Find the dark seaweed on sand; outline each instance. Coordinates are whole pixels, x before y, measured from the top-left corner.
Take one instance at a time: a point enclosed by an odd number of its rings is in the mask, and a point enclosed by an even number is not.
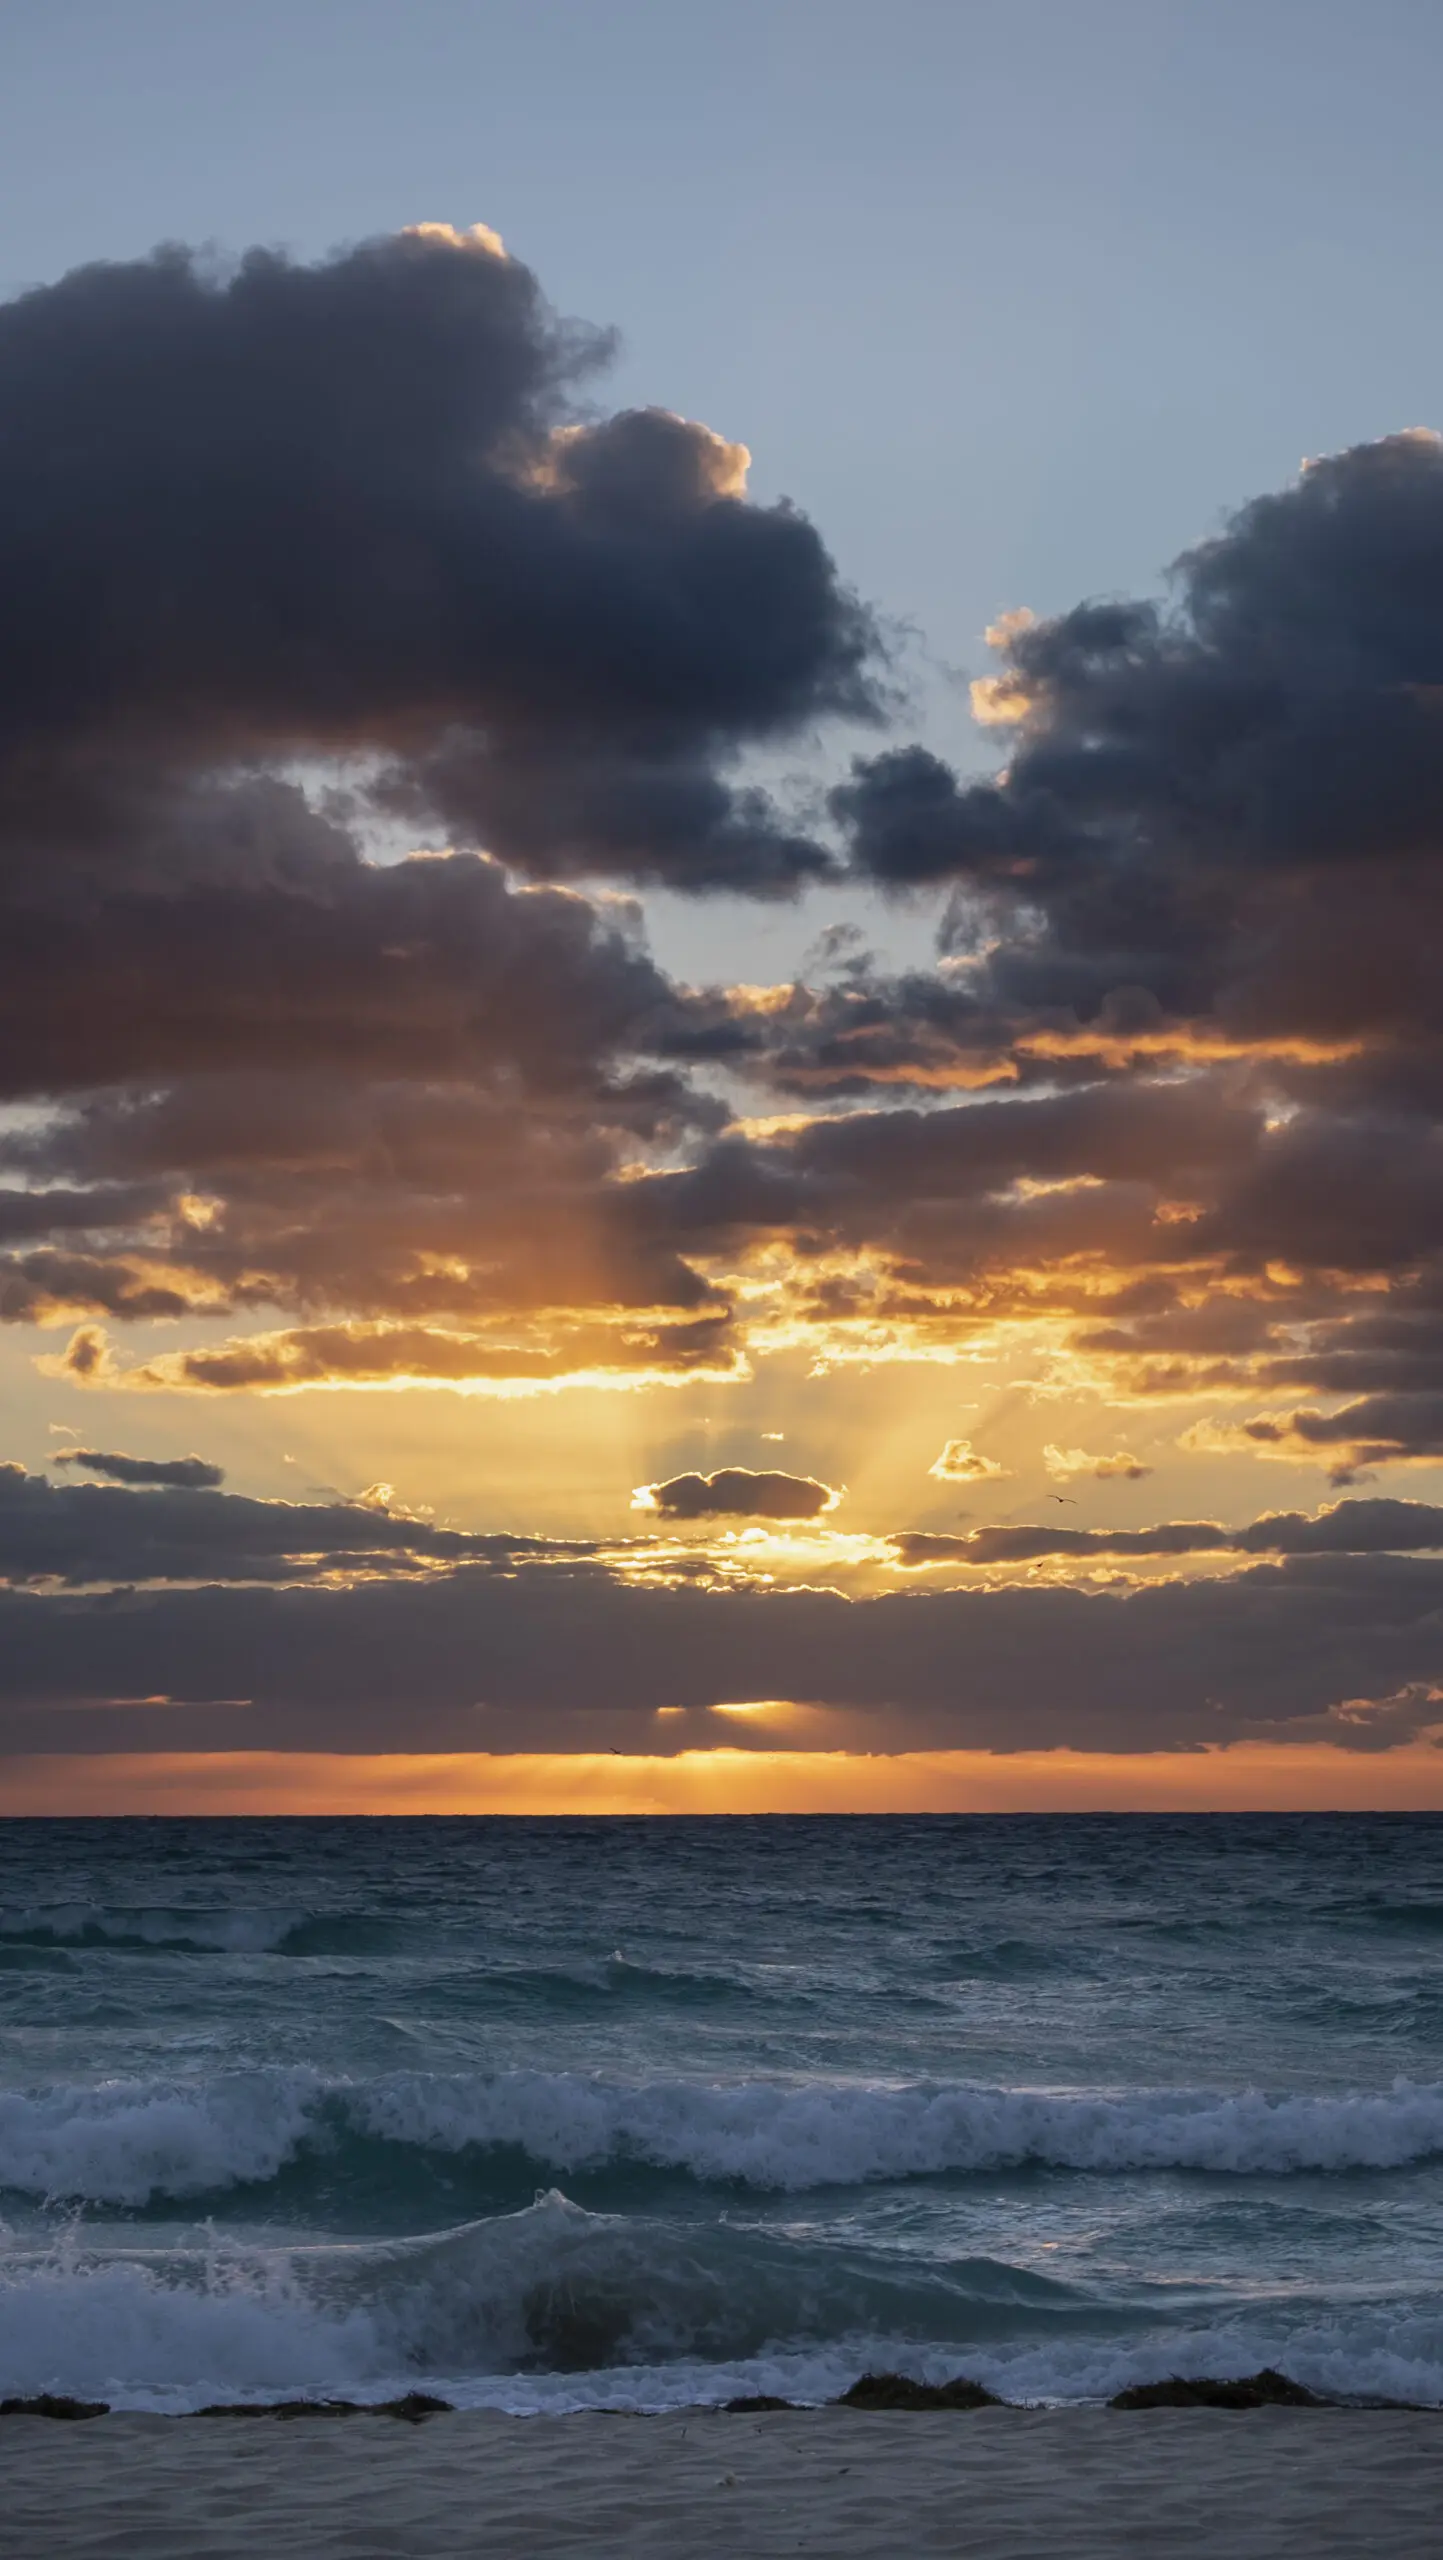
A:
[[[1336,2406],[1273,2368],[1265,2368],[1250,2376],[1228,2379],[1170,2377],[1163,2381],[1134,2385],[1115,2395],[1108,2405],[1114,2409],[1133,2410],[1169,2407],[1207,2407],[1237,2411],[1267,2406],[1316,2407]]]
[[[925,2384],[895,2373],[866,2373],[833,2404],[867,2410],[966,2410],[1005,2405],[997,2396],[972,2379],[959,2375],[939,2385]]]
[[[361,2403],[344,2399],[305,2399],[267,2403],[208,2404],[195,2414],[204,2417],[219,2417],[295,2419],[320,2416],[383,2415],[416,2425],[433,2415],[450,2411],[453,2404],[433,2395],[413,2391],[403,2397],[380,2403]]]

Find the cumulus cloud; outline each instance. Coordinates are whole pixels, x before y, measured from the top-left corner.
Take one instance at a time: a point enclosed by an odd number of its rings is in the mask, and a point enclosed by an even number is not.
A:
[[[532,273],[485,234],[429,225],[307,265],[258,249],[227,271],[178,247],[137,263],[89,266],[0,310],[0,372],[7,425],[0,522],[9,569],[1,623],[0,813],[21,845],[35,820],[64,851],[114,872],[138,776],[309,754],[381,758],[382,792],[541,872],[622,872],[697,887],[728,885],[729,844],[744,887],[784,889],[822,864],[752,790],[731,803],[723,768],[738,749],[829,713],[871,710],[876,635],[798,510],[747,503],[740,450],[705,428],[657,410],[585,416],[581,402],[612,352],[607,334],[557,319]]]
[[[707,1474],[689,1473],[635,1489],[631,1508],[677,1521],[722,1517],[743,1517],[790,1521],[815,1519],[837,1508],[844,1493],[816,1479],[777,1471],[729,1467]]]
[[[1075,878],[1098,903],[1110,897],[1113,928],[1132,922],[1134,951],[1153,960],[1184,929],[1190,903],[1202,924],[1216,921],[1206,902],[1189,900],[1211,868],[1286,872],[1429,851],[1443,764],[1437,684],[1443,635],[1443,442],[1416,431],[1315,462],[1291,489],[1257,499],[1177,564],[1172,608],[1135,600],[1083,604],[1049,621],[1013,614],[992,633],[1004,667],[976,696],[983,717],[1016,733],[1016,748],[1002,782],[964,785],[920,749],[900,749],[858,766],[836,797],[863,866],[881,879],[1010,878],[1025,864],[1030,887],[1065,907]],[[1158,854],[1170,875],[1148,905],[1143,875]]]
[[[928,1472],[931,1477],[947,1482],[976,1482],[1004,1477],[1008,1472],[999,1462],[974,1450],[970,1441],[962,1437],[947,1440]]]

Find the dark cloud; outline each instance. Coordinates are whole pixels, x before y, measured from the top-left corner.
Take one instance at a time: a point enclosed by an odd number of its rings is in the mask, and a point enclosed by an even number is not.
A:
[[[978,690],[983,714],[1018,736],[1005,782],[959,788],[946,768],[914,749],[862,763],[836,800],[869,871],[895,881],[973,874],[1009,876],[1017,864],[1043,896],[1066,885],[1069,867],[1177,865],[1275,870],[1433,853],[1443,765],[1443,446],[1435,435],[1400,434],[1311,464],[1293,488],[1258,499],[1177,565],[1171,609],[1136,601],[1084,604],[1049,622],[1013,615],[997,634],[1004,671]]]
[[[539,878],[613,874],[702,894],[723,892],[766,899],[791,897],[810,882],[837,876],[835,856],[788,821],[765,790],[721,780],[706,750],[681,751],[601,736],[583,743],[486,748],[466,737],[451,740],[412,774],[383,776],[374,793],[379,806],[423,826],[439,822],[461,838],[483,843],[509,863]]]
[[[163,1486],[185,1490],[216,1489],[224,1482],[224,1469],[195,1455],[173,1460],[144,1459],[123,1453],[81,1448],[73,1448],[55,1452],[54,1463],[59,1466],[76,1467],[124,1486]]]
[[[277,879],[193,880],[183,892],[107,897],[70,911],[21,909],[9,922],[0,970],[0,1095],[17,1098],[185,1075],[333,1073],[352,1083],[365,1079],[475,1080],[499,1071],[549,1091],[596,1091],[609,1061],[642,1050],[685,1020],[672,990],[639,945],[634,915],[607,913],[564,891],[517,893],[498,866],[466,854],[369,866],[349,846]]]
[[[1233,1533],[1232,1542],[1242,1552],[1305,1555],[1443,1549],[1443,1507],[1401,1500],[1380,1498],[1340,1502],[1315,1516],[1295,1513],[1268,1515]]]
[[[1076,1560],[1110,1557],[1177,1557],[1228,1548],[1232,1542],[1226,1530],[1210,1523],[1170,1523],[1139,1531],[1054,1529],[1050,1524],[1011,1524],[984,1527],[962,1534],[939,1532],[897,1532],[889,1541],[899,1563],[907,1569],[941,1565],[996,1565],[1037,1561],[1054,1557]]]
[[[833,1591],[676,1579],[663,1550],[450,1529],[403,1511],[385,1486],[353,1501],[286,1503],[181,1487],[63,1484],[0,1466],[0,1716],[0,1751],[681,1749],[720,1738],[709,1710],[760,1698],[798,1701],[802,1723],[725,1723],[729,1741],[881,1750],[915,1748],[1196,1750],[1261,1735],[1380,1750],[1443,1723],[1439,1646],[1443,1564],[1405,1561],[1399,1550],[1443,1547],[1443,1508],[1385,1501],[1342,1502],[1317,1516],[1274,1514],[1235,1532],[1188,1523],[1106,1540],[1108,1552],[1177,1556],[1216,1547],[1277,1558],[1213,1582],[1168,1581],[1126,1593],[1030,1587],[845,1598]],[[969,1550],[970,1561],[1094,1551],[1081,1534],[1038,1527],[895,1544]]]
[[[727,1467],[708,1475],[689,1473],[637,1489],[632,1507],[678,1521],[720,1517],[742,1517],[792,1521],[814,1519],[834,1509],[843,1497],[841,1491],[812,1478],[777,1471]]]
[[[977,691],[980,707],[1013,741],[1007,772],[998,782],[964,783],[922,749],[894,749],[858,764],[833,801],[862,871],[895,887],[950,879],[1017,920],[986,976],[994,1001],[1073,1008],[1084,1019],[1131,989],[1167,1014],[1214,1013],[1254,1036],[1285,1029],[1322,1036],[1434,1021],[1430,992],[1441,921],[1435,861],[1443,793],[1443,443],[1423,433],[1391,437],[1311,465],[1293,488],[1255,501],[1178,564],[1170,607],[1131,601],[1084,604],[1048,622],[1012,615],[997,634],[1004,670]],[[965,895],[955,914],[956,949],[976,943]],[[1325,902],[1298,893],[1322,872],[1330,882]]]
[[[0,1595],[0,1748],[12,1751],[251,1749],[370,1751],[616,1749],[672,1752],[719,1738],[742,1748],[813,1742],[871,1750],[950,1747],[1194,1751],[1247,1739],[1328,1740],[1361,1750],[1387,1747],[1443,1721],[1439,1682],[1443,1564],[1384,1556],[1296,1556],[1218,1580],[1166,1583],[1125,1594],[1050,1588],[923,1592],[852,1601],[830,1591],[651,1588],[590,1568],[508,1574],[477,1564],[422,1578],[364,1581],[354,1587]],[[712,1705],[777,1698],[809,1702],[815,1713],[794,1724],[708,1716]]]
[[[0,1582],[52,1582],[75,1585],[306,1580],[327,1574],[403,1573],[470,1562],[509,1564],[526,1555],[584,1556],[592,1550],[518,1536],[493,1536],[444,1528],[392,1506],[384,1488],[360,1501],[299,1504],[221,1493],[211,1489],[220,1472],[193,1460],[143,1473],[146,1462],[77,1451],[75,1460],[121,1478],[117,1484],[54,1484],[11,1463],[0,1463]]]
[[[764,1135],[725,1132],[688,1167],[630,1187],[622,1205],[635,1230],[690,1256],[727,1258],[769,1241],[796,1239],[803,1254],[799,1283],[829,1256],[866,1256],[868,1269],[847,1285],[870,1291],[850,1312],[878,1319],[935,1313],[951,1324],[965,1311],[955,1293],[969,1291],[976,1315],[1004,1313],[1009,1296],[1036,1303],[1048,1265],[1105,1268],[1120,1281],[1150,1264],[1192,1260],[1187,1231],[1167,1222],[1170,1205],[1181,1192],[1214,1196],[1261,1142],[1258,1112],[1220,1080],[1153,1084],[1141,1080],[1009,1101],[987,1098],[948,1107],[857,1110],[801,1122]],[[836,1283],[818,1269],[815,1304],[802,1295],[803,1310],[837,1314]],[[1020,1291],[1013,1275],[1021,1268],[1030,1276]],[[1089,1273],[1092,1307],[1102,1303]]]
[[[1368,1396],[1329,1412],[1305,1407],[1288,1413],[1255,1417],[1238,1427],[1236,1438],[1246,1444],[1284,1454],[1320,1458],[1335,1483],[1349,1482],[1362,1471],[1395,1461],[1443,1458],[1443,1392],[1420,1391]]]
[[[903,1567],[955,1564],[986,1566],[1029,1562],[1053,1558],[1082,1561],[1092,1558],[1180,1558],[1196,1554],[1333,1555],[1443,1551],[1443,1507],[1390,1499],[1344,1501],[1314,1516],[1297,1513],[1269,1514],[1233,1531],[1211,1522],[1167,1522],[1136,1530],[1103,1527],[1074,1529],[1052,1524],[985,1525],[965,1534],[898,1532],[889,1541]]]
[[[707,889],[726,884],[782,889],[818,869],[824,857],[722,774],[739,750],[830,714],[871,710],[876,634],[799,512],[745,502],[743,449],[662,411],[589,417],[579,398],[611,351],[606,336],[556,319],[532,274],[488,237],[430,228],[367,242],[314,266],[255,250],[227,271],[174,247],[138,264],[89,266],[0,309],[0,543],[7,569],[0,633],[0,831],[29,863],[37,823],[50,849],[114,875],[154,773],[192,774],[299,755],[381,758],[384,802],[412,806],[545,873],[613,871]]]
[[[405,1375],[418,1354],[442,1377],[548,1382],[587,1365],[639,1374],[736,1369],[722,1296],[673,1244],[647,1236],[625,1204],[623,1179],[692,1145],[728,1113],[693,1071],[731,1041],[726,1005],[678,993],[646,955],[635,908],[516,883],[477,851],[371,863],[364,830],[377,814],[496,851],[533,874],[600,873],[773,894],[812,876],[828,859],[730,768],[743,749],[872,705],[876,638],[803,516],[746,502],[742,449],[659,411],[598,418],[580,404],[609,344],[555,318],[532,276],[490,240],[425,229],[308,266],[259,252],[226,271],[173,249],[139,265],[90,268],[0,310],[0,676],[0,1099],[31,1107],[0,1135],[0,1318],[15,1324],[84,1319],[70,1374],[110,1373],[93,1321],[270,1315],[265,1344],[213,1348],[177,1376],[215,1386]]]
[[[693,1311],[715,1296],[671,1247],[638,1235],[613,1187],[622,1164],[673,1147],[727,1115],[661,1058],[685,1009],[638,943],[634,920],[556,888],[519,893],[494,863],[456,855],[380,867],[330,861],[300,883],[109,902],[80,919],[26,918],[0,955],[0,1087],[17,1099],[63,1093],[64,1106],[0,1134],[0,1315],[16,1323],[71,1314],[127,1319],[280,1307],[322,1315],[483,1321],[545,1306]]]

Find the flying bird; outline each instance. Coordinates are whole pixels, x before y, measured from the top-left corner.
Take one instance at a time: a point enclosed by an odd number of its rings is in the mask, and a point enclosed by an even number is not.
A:
[[[1076,1508],[1076,1498],[1059,1495],[1054,1493],[1047,1497],[1054,1502],[1061,1504],[1069,1504]]]

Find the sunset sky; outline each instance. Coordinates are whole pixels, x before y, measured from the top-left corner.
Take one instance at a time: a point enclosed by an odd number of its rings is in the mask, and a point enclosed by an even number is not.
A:
[[[15,1810],[703,1810],[1443,1803],[1443,373],[1437,326],[1436,11],[1132,4],[967,6],[817,7],[317,6],[55,5],[7,39],[0,328],[0,1801]]]

